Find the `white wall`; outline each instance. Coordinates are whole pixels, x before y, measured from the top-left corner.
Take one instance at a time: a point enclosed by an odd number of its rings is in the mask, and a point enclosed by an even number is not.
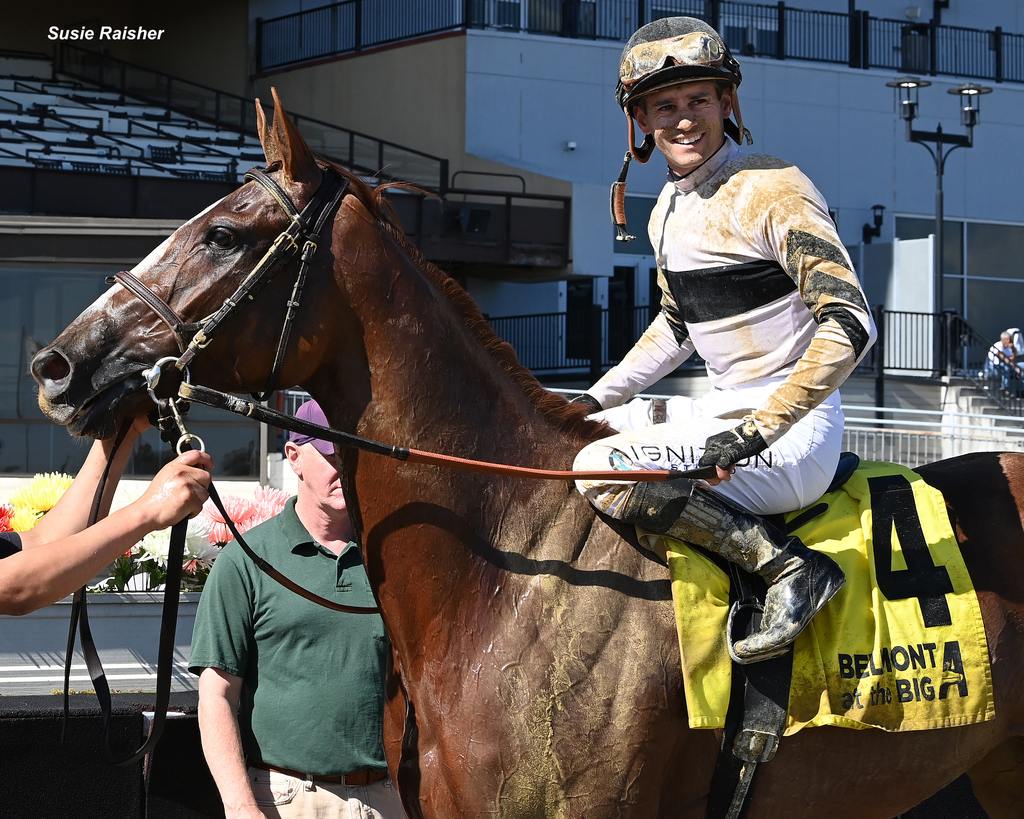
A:
[[[884,302],[887,309],[900,311],[923,312],[932,312],[934,308],[933,241],[932,237],[913,240],[894,240],[892,258],[892,273],[889,279]]]

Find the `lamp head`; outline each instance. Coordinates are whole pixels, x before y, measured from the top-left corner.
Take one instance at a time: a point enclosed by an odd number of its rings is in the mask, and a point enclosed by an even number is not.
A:
[[[961,123],[971,130],[980,120],[980,97],[992,92],[992,88],[974,83],[965,83],[947,90],[948,94],[959,96],[960,102]]]
[[[894,89],[894,95],[896,108],[901,118],[911,123],[917,114],[918,100],[918,89],[931,85],[930,81],[912,77],[903,77],[886,83],[886,86]]]

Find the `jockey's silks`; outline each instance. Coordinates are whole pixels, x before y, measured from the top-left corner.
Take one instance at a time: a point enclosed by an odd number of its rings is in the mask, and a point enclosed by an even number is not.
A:
[[[986,638],[979,602],[951,526],[941,494],[911,470],[893,464],[865,462],[843,488],[824,497],[830,511],[795,531],[808,546],[832,556],[846,572],[847,583],[796,641],[786,736],[808,726],[873,727],[895,731],[961,726],[994,718],[994,702]],[[731,668],[725,641],[725,624],[728,611],[728,579],[706,556],[684,544],[661,538],[669,564],[682,661],[689,725],[694,728],[724,727],[731,684]]]
[[[769,444],[843,383],[876,335],[872,318],[849,256],[836,231],[823,196],[798,168],[774,157],[744,153],[728,138],[722,148],[695,171],[667,182],[652,211],[648,233],[657,258],[661,311],[624,359],[587,391],[605,408],[617,406],[672,371],[695,351],[706,361],[709,379],[714,387],[734,387],[779,375],[786,377],[754,412],[756,426]]]

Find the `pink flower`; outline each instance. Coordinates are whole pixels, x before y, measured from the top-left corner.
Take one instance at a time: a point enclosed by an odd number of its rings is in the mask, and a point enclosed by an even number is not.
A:
[[[5,504],[0,507],[0,532],[9,532],[13,531],[12,524],[12,519],[14,515],[14,509],[10,506]]]
[[[253,501],[252,526],[262,523],[280,513],[284,508],[289,498],[285,492],[268,486],[260,485],[254,492]]]
[[[240,533],[248,531],[255,523],[252,519],[255,508],[252,502],[246,499],[236,496],[229,495],[221,497],[225,510]],[[201,514],[209,519],[211,524],[208,536],[209,542],[215,544],[229,542],[233,537],[223,517],[211,500],[207,500]]]

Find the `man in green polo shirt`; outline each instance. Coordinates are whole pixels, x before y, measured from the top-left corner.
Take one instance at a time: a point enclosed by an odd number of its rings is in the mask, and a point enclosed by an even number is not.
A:
[[[262,574],[233,541],[220,554],[205,586],[195,622],[190,670],[199,675],[199,721],[204,753],[219,790],[227,817],[404,817],[400,797],[388,778],[382,745],[382,714],[389,645],[379,615],[339,613],[306,600]],[[290,578],[321,596],[357,607],[375,604],[352,529],[331,443],[292,433],[284,452],[298,479],[298,494],[279,515],[245,534],[249,546]],[[320,407],[310,400],[301,406],[295,416],[316,423],[327,424]]]

